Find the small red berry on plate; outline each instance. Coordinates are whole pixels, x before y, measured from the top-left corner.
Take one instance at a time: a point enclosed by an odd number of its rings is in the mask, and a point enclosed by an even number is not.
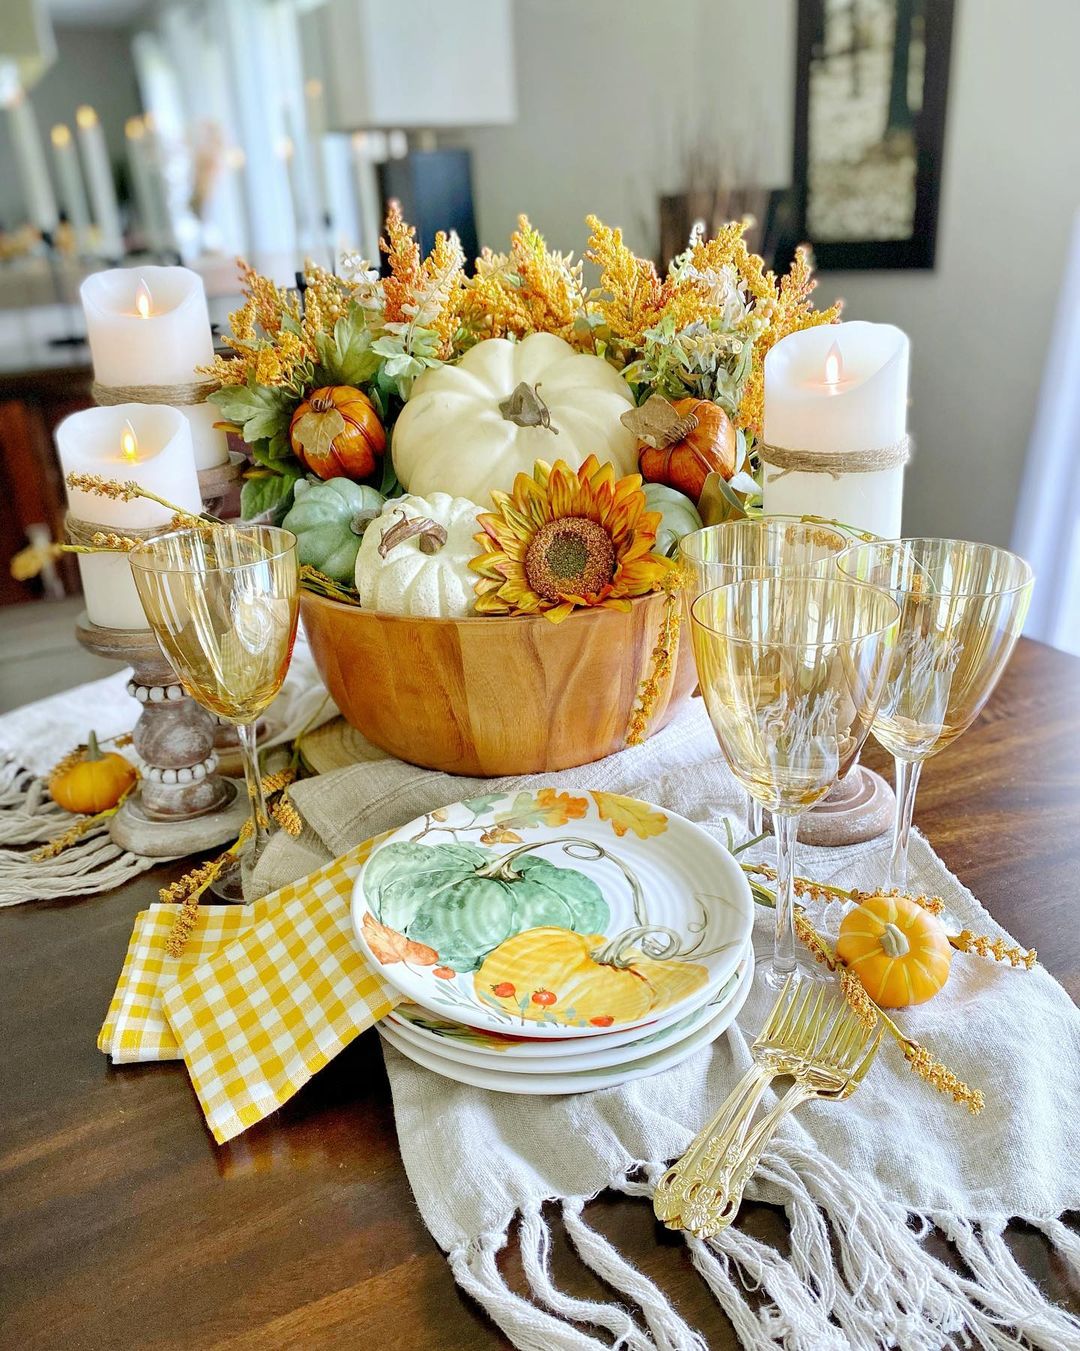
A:
[[[432,971],[433,975],[441,979],[451,979],[457,974],[454,970],[445,966],[435,966]]]
[[[535,992],[532,996],[532,1002],[543,1007],[549,1006],[553,1004],[557,1001],[557,996],[549,991],[542,989]]]
[[[603,1015],[594,1017],[590,1019],[590,1025],[598,1027],[610,1027],[614,1021],[613,1015]]]
[[[515,987],[512,983],[504,981],[492,986],[492,993],[498,998],[513,998],[516,992]]]

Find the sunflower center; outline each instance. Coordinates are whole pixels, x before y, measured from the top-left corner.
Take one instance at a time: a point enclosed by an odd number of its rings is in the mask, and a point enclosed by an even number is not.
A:
[[[545,599],[558,602],[568,595],[581,596],[596,595],[611,581],[615,571],[616,555],[610,535],[600,524],[587,518],[563,517],[546,523],[536,532],[526,552],[525,571],[530,588]]]

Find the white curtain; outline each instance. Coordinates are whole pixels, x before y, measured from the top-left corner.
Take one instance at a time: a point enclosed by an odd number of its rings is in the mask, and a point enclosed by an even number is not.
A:
[[[1074,221],[1052,338],[1044,370],[1043,382],[1021,491],[1012,546],[1032,563],[1037,577],[1026,629],[1028,635],[1080,656],[1080,211]]]

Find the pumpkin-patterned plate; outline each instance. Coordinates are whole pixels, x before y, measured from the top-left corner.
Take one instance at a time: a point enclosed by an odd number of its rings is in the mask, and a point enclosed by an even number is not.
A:
[[[699,825],[640,801],[608,792],[543,789],[487,793],[426,814],[394,833],[372,853],[354,885],[352,916],[358,939],[391,984],[430,1013],[485,1031],[548,1040],[604,1035],[684,1015],[708,1000],[735,971],[751,933],[753,904],[749,886],[736,860]]]
[[[501,1065],[512,1073],[574,1072],[623,1064],[628,1060],[664,1049],[687,1036],[714,1017],[726,1003],[735,998],[748,976],[752,977],[753,951],[749,949],[734,973],[716,994],[688,1013],[605,1036],[555,1041],[522,1040],[499,1036],[433,1017],[413,1004],[401,1005],[385,1019],[388,1026],[406,1041],[448,1060],[493,1068]]]
[[[749,979],[741,983],[734,998],[702,1022],[697,1022],[686,1035],[660,1049],[649,1047],[646,1054],[639,1054],[634,1044],[623,1049],[629,1053],[622,1063],[570,1072],[544,1073],[517,1073],[509,1068],[453,1061],[406,1041],[399,1031],[384,1019],[378,1026],[380,1034],[391,1046],[416,1063],[456,1081],[495,1091],[530,1095],[569,1094],[610,1088],[669,1069],[710,1044],[733,1024],[752,986],[752,964]]]

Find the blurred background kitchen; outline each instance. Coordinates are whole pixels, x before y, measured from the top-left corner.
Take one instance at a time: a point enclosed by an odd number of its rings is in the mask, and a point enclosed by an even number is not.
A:
[[[63,415],[91,403],[89,357],[77,289],[84,275],[106,266],[180,261],[201,274],[219,325],[235,302],[236,255],[290,283],[306,256],[328,265],[344,251],[375,259],[386,199],[397,196],[426,249],[436,229],[456,227],[470,257],[481,242],[502,249],[522,210],[557,249],[582,251],[587,211],[623,227],[629,244],[664,267],[694,221],[752,214],[754,246],[779,267],[802,238],[815,245],[823,304],[843,295],[847,317],[892,321],[911,335],[914,460],[907,473],[904,531],[1013,544],[1041,573],[1028,631],[1080,653],[1080,80],[1080,3],[1065,0],[899,0],[297,0],[3,0],[0,52],[0,605],[47,599],[78,590],[73,567],[24,584],[8,577],[7,560],[34,536],[59,537],[64,497],[51,434]]]

